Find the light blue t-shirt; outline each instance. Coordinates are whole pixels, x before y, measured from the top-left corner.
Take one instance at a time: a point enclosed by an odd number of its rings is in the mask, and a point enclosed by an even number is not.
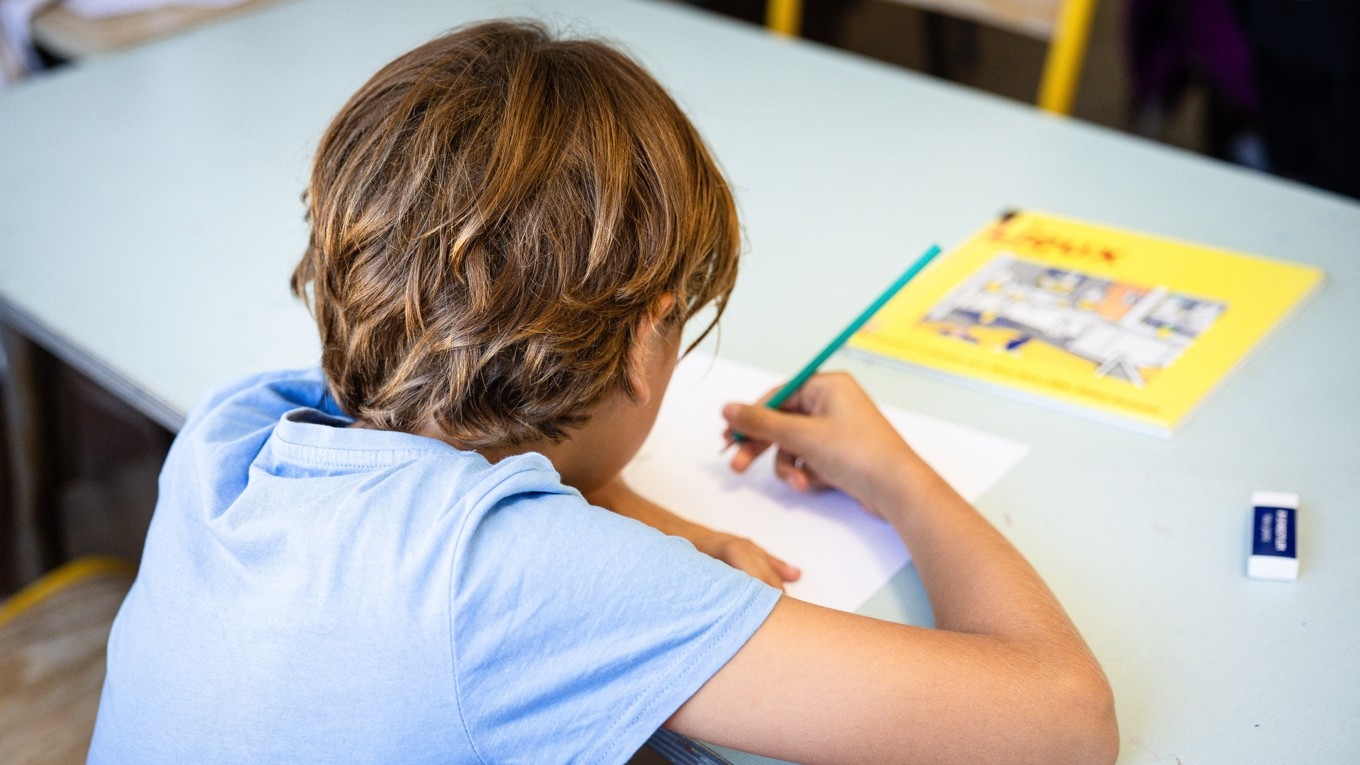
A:
[[[280,762],[499,763],[623,762],[688,698],[729,660],[769,615],[779,592],[695,550],[690,544],[588,504],[536,453],[495,463],[434,440],[404,433],[348,428],[316,370],[262,375],[216,391],[190,415],[167,460],[139,574],[115,621],[108,645],[108,668],[90,755],[90,763]]]

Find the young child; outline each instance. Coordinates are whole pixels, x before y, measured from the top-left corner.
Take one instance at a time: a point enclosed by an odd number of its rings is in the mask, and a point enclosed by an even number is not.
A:
[[[722,414],[743,440],[732,463],[739,472],[773,444],[778,474],[798,489],[839,488],[894,525],[908,543],[935,610],[937,630],[893,624],[801,603],[777,589],[798,572],[748,542],[688,524],[633,493],[618,477],[649,431],[677,360],[684,323],[709,303],[721,314],[735,279],[740,234],[728,188],[692,126],[656,82],[627,58],[598,41],[556,40],[534,24],[499,22],[464,28],[407,53],[379,72],[343,108],[320,143],[307,196],[312,237],[292,282],[314,311],[323,341],[322,369],[264,374],[212,392],[189,416],[167,459],[140,573],[115,622],[90,762],[624,762],[659,726],[738,748],[805,762],[1112,762],[1118,747],[1111,695],[1102,672],[1052,595],[1019,554],[912,452],[848,376],[817,375],[780,411],[732,403]]]

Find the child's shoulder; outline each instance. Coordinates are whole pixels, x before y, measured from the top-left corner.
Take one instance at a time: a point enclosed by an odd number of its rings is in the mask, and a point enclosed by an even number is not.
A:
[[[221,384],[205,393],[191,410],[181,431],[186,432],[193,430],[213,414],[229,408],[233,417],[251,418],[252,413],[273,422],[288,411],[304,407],[317,409],[333,416],[344,417],[335,403],[320,369],[314,367],[251,374]]]

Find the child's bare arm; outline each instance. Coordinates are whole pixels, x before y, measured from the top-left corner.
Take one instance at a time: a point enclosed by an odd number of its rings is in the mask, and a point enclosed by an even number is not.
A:
[[[585,495],[588,502],[645,523],[666,534],[686,538],[699,550],[773,586],[782,588],[785,582],[796,581],[802,573],[797,568],[775,557],[750,540],[694,523],[677,515],[633,491],[619,475],[611,481]]]
[[[733,463],[741,471],[770,443],[779,444],[776,471],[795,488],[822,483],[842,488],[892,524],[908,544],[935,611],[937,629],[915,628],[826,609],[784,597],[746,646],[674,715],[667,727],[722,744],[802,762],[1113,762],[1119,746],[1112,696],[1104,674],[1050,591],[1018,552],[900,439],[854,381],[844,375],[815,376],[786,406],[799,413],[776,412],[757,406],[730,406],[724,413],[732,427],[747,437]]]

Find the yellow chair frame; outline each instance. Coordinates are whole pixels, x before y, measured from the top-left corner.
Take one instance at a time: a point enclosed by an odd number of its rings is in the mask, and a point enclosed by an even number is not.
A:
[[[996,11],[987,11],[974,2],[964,4],[945,0],[896,0],[907,4],[945,12],[952,8],[966,5],[970,16],[985,17],[998,25],[1048,41],[1049,45],[1036,101],[1039,107],[1052,113],[1070,115],[1083,62],[1096,0],[1062,0],[1057,16],[1051,23],[1016,24],[1015,2],[982,2],[982,6],[996,6]],[[784,36],[799,36],[802,15],[802,0],[766,0],[766,26],[773,31]],[[1005,13],[1003,7],[1013,9],[1010,14]]]

